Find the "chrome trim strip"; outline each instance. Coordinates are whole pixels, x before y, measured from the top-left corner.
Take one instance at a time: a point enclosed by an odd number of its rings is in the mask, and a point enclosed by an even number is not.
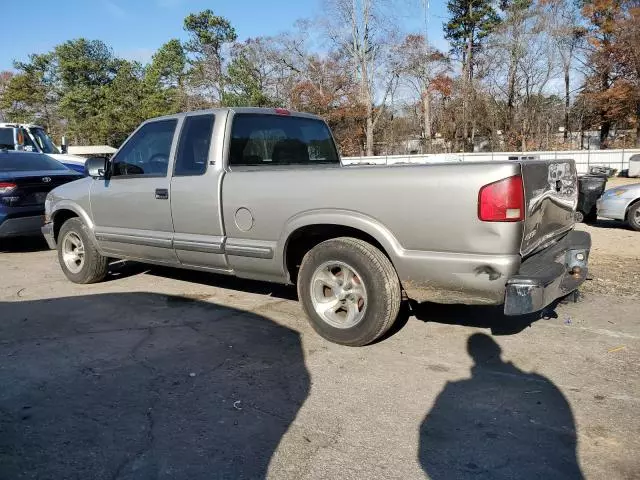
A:
[[[272,259],[274,255],[274,251],[273,248],[264,246],[240,244],[234,244],[228,241],[227,241],[225,248],[225,252],[227,255],[231,255],[249,257],[267,259]]]
[[[173,243],[174,249],[178,250],[220,254],[224,253],[223,242],[203,242],[183,240],[174,240]]]
[[[163,248],[172,248],[172,240],[169,238],[160,238],[146,237],[122,234],[96,232],[96,239],[100,241],[123,243]]]

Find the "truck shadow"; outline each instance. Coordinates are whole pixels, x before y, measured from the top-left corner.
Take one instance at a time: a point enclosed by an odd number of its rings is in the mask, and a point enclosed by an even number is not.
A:
[[[154,266],[149,268],[148,274],[160,277],[189,282],[220,288],[228,289],[271,296],[279,299],[297,301],[298,299],[295,286],[246,279],[220,274],[175,268],[161,267]]]
[[[43,237],[39,236],[35,236],[31,237],[15,237],[0,239],[0,253],[22,253],[44,251],[49,250],[49,249]]]
[[[521,316],[504,316],[502,306],[487,306],[452,304],[442,304],[409,300],[403,301],[397,320],[389,330],[373,343],[378,343],[392,337],[404,328],[410,318],[414,317],[420,321],[490,329],[493,335],[513,335],[519,333],[537,321],[546,318],[557,318],[556,307],[565,299],[558,299],[543,311]],[[152,266],[133,262],[115,262],[110,268],[110,281],[133,275],[143,274],[220,288],[271,296],[284,300],[297,301],[298,297],[295,286],[244,279],[226,275],[167,267]]]
[[[419,302],[410,301],[410,314],[420,321],[489,329],[493,335],[512,335],[520,333],[535,322],[544,318],[557,318],[558,316],[555,310],[561,300],[557,300],[543,311],[521,316],[505,316],[503,312],[503,306],[488,306],[453,304],[440,304],[428,302]]]
[[[4,358],[0,370],[0,461],[3,478],[187,478],[266,478],[270,460],[310,391],[310,375],[306,368],[299,333],[260,315],[196,300],[150,293],[115,293],[19,302],[0,302],[0,358]]]

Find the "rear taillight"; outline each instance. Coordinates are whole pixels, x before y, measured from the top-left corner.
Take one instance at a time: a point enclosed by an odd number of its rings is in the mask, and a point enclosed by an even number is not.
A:
[[[480,220],[492,222],[515,222],[524,220],[524,196],[522,178],[519,174],[484,186],[480,189],[478,203],[478,216]]]
[[[13,183],[0,182],[0,195],[8,194],[17,188],[17,185]]]
[[[275,113],[278,115],[288,116],[290,115],[290,111],[284,108],[275,108]]]

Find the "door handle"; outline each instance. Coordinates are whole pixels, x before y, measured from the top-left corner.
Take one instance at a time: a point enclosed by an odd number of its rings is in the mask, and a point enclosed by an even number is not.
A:
[[[156,189],[155,192],[155,199],[164,200],[168,199],[169,197],[168,189]]]

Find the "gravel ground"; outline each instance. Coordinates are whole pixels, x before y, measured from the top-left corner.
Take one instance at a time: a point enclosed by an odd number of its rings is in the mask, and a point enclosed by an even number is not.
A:
[[[533,323],[501,316],[498,308],[421,305],[387,339],[365,348],[347,348],[325,342],[310,329],[295,299],[294,289],[209,275],[126,264],[115,265],[108,282],[89,286],[72,285],[62,276],[54,254],[37,242],[0,244],[0,432],[0,479],[210,479],[214,478],[341,479],[637,478],[640,470],[640,312],[638,302],[640,235],[607,221],[592,226],[579,226],[592,234],[591,276],[578,303],[562,303]]]

